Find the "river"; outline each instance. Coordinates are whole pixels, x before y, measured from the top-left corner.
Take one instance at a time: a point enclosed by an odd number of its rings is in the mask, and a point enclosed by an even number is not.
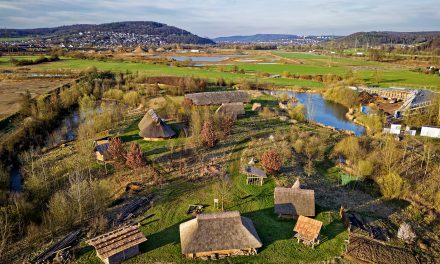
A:
[[[285,91],[268,91],[267,93],[274,95],[279,95],[285,93],[290,97],[294,97],[298,99],[299,102],[305,106],[306,110],[306,118],[308,119],[324,125],[333,127],[339,130],[343,130],[352,131],[355,135],[359,136],[365,133],[365,129],[363,126],[356,124],[346,118],[347,108],[339,104],[325,100],[321,94],[299,92]]]

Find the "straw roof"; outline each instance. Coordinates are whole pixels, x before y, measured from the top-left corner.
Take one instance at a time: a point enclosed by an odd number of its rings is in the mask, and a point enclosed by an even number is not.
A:
[[[195,105],[200,105],[198,106],[207,105],[218,105],[230,103],[249,103],[250,101],[249,96],[247,92],[239,91],[225,91],[221,92],[208,92],[188,94],[184,98],[189,100]]]
[[[232,212],[227,212],[204,214],[199,214],[196,218],[183,223],[180,226],[180,231],[181,249],[183,254],[206,252],[225,250],[259,248],[263,245],[255,229],[251,220],[245,217],[242,217],[238,211],[230,211]]]
[[[321,228],[323,224],[322,222],[314,219],[303,216],[299,216],[299,217],[296,224],[294,228],[294,230],[301,239],[308,241],[313,241],[318,238]]]
[[[137,225],[133,225],[129,226],[126,226],[115,230],[92,239],[91,239],[86,242],[96,248],[97,253],[100,258],[105,259],[116,254],[139,244],[147,240],[146,238]]]
[[[274,192],[275,208],[275,213],[282,215],[294,215],[315,216],[315,199],[314,190],[310,190],[302,189],[300,187],[299,180],[290,188],[280,187],[276,187]]]
[[[176,135],[176,133],[159,117],[153,109],[150,109],[145,115],[140,122],[138,126],[140,130],[139,135],[144,138],[170,138]]]
[[[254,176],[262,178],[267,178],[267,177],[266,173],[262,170],[258,168],[251,166],[246,166],[245,168],[245,172]]]
[[[140,46],[139,46],[132,52],[135,53],[144,53],[147,51],[144,49]]]
[[[236,116],[245,114],[244,106],[242,102],[237,102],[239,103],[223,103],[216,111],[216,113],[220,113],[220,114]]]

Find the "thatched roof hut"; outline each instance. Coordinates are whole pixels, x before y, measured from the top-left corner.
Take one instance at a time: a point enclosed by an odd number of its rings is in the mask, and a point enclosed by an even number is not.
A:
[[[176,134],[156,113],[153,109],[150,109],[145,115],[142,119],[138,125],[139,129],[140,129],[139,136],[143,137],[146,140],[156,140],[167,139],[172,137],[176,135]]]
[[[109,137],[103,137],[105,138],[98,139],[94,141],[94,149],[96,156],[97,160],[101,161],[105,161],[111,158],[110,157],[110,156],[107,150],[108,150],[110,144],[109,143]]]
[[[299,217],[296,224],[294,228],[295,233],[296,231],[295,237],[297,237],[298,241],[298,242],[303,241],[304,244],[313,246],[314,247],[315,244],[319,243],[319,236],[321,228],[323,224],[322,222],[314,219],[303,216],[299,216]]]
[[[315,197],[314,190],[301,189],[300,184],[298,179],[291,188],[280,187],[276,187],[274,192],[275,208],[275,213],[282,217],[296,217],[300,215],[309,216],[315,216]]]
[[[139,250],[139,244],[147,240],[146,238],[137,225],[132,225],[130,226],[125,226],[87,241],[87,243],[95,247],[97,255],[104,263],[109,264],[121,263],[122,261],[132,257],[140,253]]]
[[[147,52],[145,49],[140,46],[139,46],[132,52],[135,53],[139,53],[137,54],[142,53],[143,53]]]
[[[216,114],[217,113],[225,115],[230,115],[236,117],[240,115],[244,115],[245,113],[245,111],[244,106],[242,102],[237,102],[239,103],[224,103],[216,110]]]
[[[239,91],[224,91],[222,92],[209,92],[197,93],[189,94],[185,95],[185,99],[190,101],[192,104],[200,106],[213,105],[220,105],[230,103],[249,103],[250,101],[249,96],[247,92]]]
[[[186,255],[188,258],[207,257],[222,255],[240,255],[244,254],[249,255],[256,254],[256,249],[261,247],[262,243],[255,229],[251,220],[245,217],[242,217],[238,211],[204,214],[199,214],[196,218],[180,224],[180,237],[182,254]]]

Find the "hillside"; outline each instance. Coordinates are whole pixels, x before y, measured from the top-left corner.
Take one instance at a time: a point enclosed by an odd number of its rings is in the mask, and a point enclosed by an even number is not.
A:
[[[176,27],[160,23],[148,21],[131,21],[129,22],[118,22],[102,24],[82,24],[63,26],[48,28],[22,29],[4,29],[0,31],[0,38],[20,38],[27,37],[40,38],[44,39],[50,37],[52,41],[57,40],[67,42],[71,39],[81,39],[88,35],[95,38],[108,39],[120,37],[125,38],[131,37],[133,39],[129,42],[137,42],[134,44],[141,44],[147,37],[161,43],[174,43],[197,44],[214,44],[212,40],[206,38],[202,38],[187,31]],[[125,43],[114,43],[117,44],[123,44]],[[118,42],[118,40],[113,41]]]
[[[348,47],[360,47],[368,45],[369,46],[373,46],[385,44],[398,44],[411,45],[424,44],[432,42],[436,38],[440,37],[440,31],[424,32],[387,32],[385,31],[381,32],[358,32],[345,37],[338,38],[336,42],[344,45]]]
[[[214,38],[213,40],[218,43],[303,43],[318,42],[323,41],[329,39],[329,37],[323,36],[303,36],[284,34],[255,34],[257,35],[241,36],[234,36],[222,37]]]

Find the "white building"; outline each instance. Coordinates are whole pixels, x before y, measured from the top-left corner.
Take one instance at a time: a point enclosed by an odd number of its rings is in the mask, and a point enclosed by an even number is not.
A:
[[[424,126],[422,126],[421,132],[420,136],[424,136],[434,138],[440,138],[440,127]]]

